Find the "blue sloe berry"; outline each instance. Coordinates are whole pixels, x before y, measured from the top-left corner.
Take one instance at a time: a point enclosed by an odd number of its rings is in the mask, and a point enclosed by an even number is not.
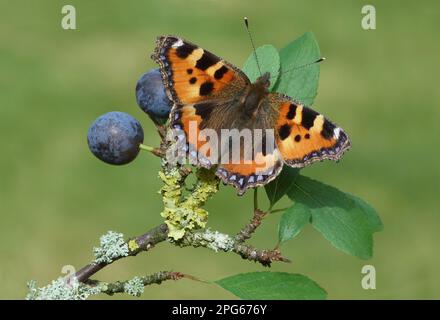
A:
[[[161,74],[158,68],[149,71],[142,75],[138,81],[136,87],[136,99],[139,107],[151,117],[153,121],[164,123],[168,117],[173,103],[167,97],[163,83]]]
[[[108,112],[95,120],[89,128],[87,138],[89,148],[94,155],[101,160],[109,164],[120,165],[128,163],[135,159],[139,152],[139,146],[143,141],[144,137],[144,133],[140,124],[135,118],[128,114],[123,112]]]

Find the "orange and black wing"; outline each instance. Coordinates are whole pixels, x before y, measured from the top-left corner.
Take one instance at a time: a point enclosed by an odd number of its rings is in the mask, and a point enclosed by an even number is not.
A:
[[[216,172],[217,176],[221,178],[224,183],[233,185],[236,188],[239,195],[244,194],[248,188],[252,188],[266,184],[275,178],[280,172],[283,165],[283,161],[278,149],[274,149],[270,151],[262,150],[256,153],[254,157],[251,161],[247,161],[242,157],[239,163],[235,163],[231,162],[219,165]]]
[[[299,168],[304,167],[314,162],[327,159],[336,161],[340,159],[345,151],[349,149],[351,145],[348,137],[344,130],[334,124],[322,115],[285,95],[274,93],[269,95],[269,102],[278,112],[275,123],[276,143],[285,163],[290,166]]]
[[[211,53],[183,39],[172,36],[162,36],[157,39],[154,53],[152,54],[152,58],[159,64],[168,96],[176,105],[185,105],[210,100],[225,99],[229,99],[245,88],[249,81],[245,74],[237,68]]]
[[[212,167],[212,161],[199,152],[202,148],[207,149],[211,144],[209,140],[203,141],[199,136],[201,129],[214,129],[229,128],[225,115],[233,113],[233,102],[238,99],[250,82],[246,75],[237,68],[213,54],[189,42],[175,36],[160,36],[156,42],[156,47],[152,57],[159,65],[168,97],[174,104],[170,114],[170,127],[175,130],[177,134],[183,135],[187,144],[183,146],[186,150],[192,163],[208,168]]]

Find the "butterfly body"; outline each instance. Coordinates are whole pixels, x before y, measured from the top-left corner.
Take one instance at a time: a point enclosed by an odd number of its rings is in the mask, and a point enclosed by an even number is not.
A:
[[[243,105],[244,111],[249,117],[256,118],[258,114],[258,110],[262,107],[262,102],[269,93],[269,87],[270,83],[269,81],[270,77],[270,73],[266,72],[266,73],[256,80],[256,82],[248,85],[246,94],[245,96]]]
[[[231,64],[193,44],[177,37],[163,36],[158,38],[152,58],[159,64],[167,95],[174,103],[170,116],[170,127],[182,131],[186,139],[190,158],[195,158],[195,164],[207,168],[216,168],[216,174],[226,183],[236,187],[240,195],[249,188],[263,185],[276,178],[284,164],[300,168],[323,159],[338,160],[350,146],[350,142],[345,132],[320,114],[288,96],[269,92],[270,74],[265,72],[253,84],[243,72]],[[245,139],[250,131],[253,137],[251,142],[240,143],[234,159],[234,150],[231,141]],[[199,140],[193,140],[194,130],[197,137],[203,137]],[[212,132],[217,135],[216,139],[212,139]],[[257,139],[258,134],[262,135],[262,139]]]

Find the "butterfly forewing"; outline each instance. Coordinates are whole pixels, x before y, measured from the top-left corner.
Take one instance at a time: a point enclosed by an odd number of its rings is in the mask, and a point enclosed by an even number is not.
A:
[[[162,36],[157,39],[155,51],[151,57],[160,65],[165,84],[170,98],[175,102],[183,105],[196,103],[196,102],[222,98],[230,99],[234,95],[241,89],[245,88],[249,81],[245,75],[239,70],[215,55],[191,43],[179,38],[171,36]]]

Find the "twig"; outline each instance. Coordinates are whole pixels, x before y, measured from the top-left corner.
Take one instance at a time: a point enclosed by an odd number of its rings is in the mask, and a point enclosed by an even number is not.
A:
[[[264,266],[270,266],[272,262],[280,261],[281,262],[291,262],[290,260],[282,256],[280,251],[276,249],[272,250],[265,250],[257,249],[250,245],[237,241],[237,239],[225,234],[207,229],[201,232],[195,232],[187,233],[184,238],[174,244],[182,247],[186,246],[199,247],[204,247],[216,251],[233,252],[239,255],[244,259],[260,263]]]
[[[233,252],[239,255],[244,259],[260,263],[264,266],[270,266],[272,262],[278,261],[285,262],[290,262],[290,260],[282,256],[280,251],[276,249],[272,250],[265,250],[257,249],[252,246],[243,243],[237,239],[238,235],[235,239],[226,234],[221,233],[217,231],[212,231],[208,229],[201,232],[187,232],[187,235],[180,241],[173,243],[180,246],[204,247],[216,251]],[[97,263],[93,262],[80,269],[74,276],[80,282],[90,284],[90,277],[105,267],[118,260],[130,256],[135,256],[139,253],[149,250],[159,243],[167,240],[168,229],[166,224],[162,224],[142,235],[128,240],[127,243],[130,249],[128,255],[115,258],[110,263]],[[240,233],[250,235],[258,226],[265,213],[260,211],[253,217],[254,224],[250,223]],[[198,279],[186,275],[187,278]]]
[[[195,278],[191,276],[178,272],[165,271],[161,271],[153,274],[140,277],[135,277],[134,279],[122,281],[118,281],[111,283],[104,282],[102,281],[89,279],[84,283],[94,287],[99,286],[102,288],[101,293],[104,293],[108,295],[112,295],[116,293],[129,293],[133,295],[138,296],[143,292],[143,288],[135,288],[141,286],[143,287],[154,284],[160,284],[164,281],[171,280],[179,280],[185,278],[194,280]]]
[[[241,243],[250,238],[255,231],[261,224],[263,219],[267,214],[267,212],[263,212],[262,210],[256,209],[255,208],[253,217],[247,225],[240,230],[240,231],[235,237],[236,242]]]
[[[161,224],[142,235],[131,239],[127,241],[127,243],[130,249],[128,256],[133,256],[137,255],[140,251],[147,251],[157,244],[167,239],[168,229],[167,224]],[[75,276],[79,282],[83,282],[87,281],[90,277],[108,265],[124,257],[118,257],[108,263],[104,262],[98,263],[93,262],[85,266],[73,275]]]
[[[272,250],[260,250],[246,244],[239,243],[234,246],[233,252],[238,254],[244,259],[260,263],[264,266],[270,267],[271,263],[277,261],[290,263],[290,260],[282,256],[280,251],[276,249]]]

